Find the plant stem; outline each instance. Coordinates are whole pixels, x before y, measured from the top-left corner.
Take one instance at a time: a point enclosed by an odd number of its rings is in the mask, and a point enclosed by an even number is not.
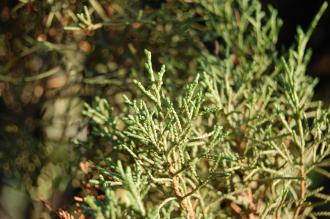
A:
[[[300,174],[303,179],[301,180],[300,187],[300,199],[297,207],[294,214],[293,219],[297,219],[300,213],[302,208],[302,204],[305,198],[305,182],[304,178],[305,174],[304,159],[303,152],[301,152],[300,159]]]
[[[174,165],[170,164],[169,171],[172,176],[172,180],[173,186],[174,191],[178,199],[181,200],[181,203],[184,209],[186,209],[187,213],[187,218],[190,219],[195,219],[195,213],[193,207],[188,204],[188,198],[184,199],[183,198],[182,194],[181,194],[177,180],[177,175],[175,175],[176,171],[173,166]]]

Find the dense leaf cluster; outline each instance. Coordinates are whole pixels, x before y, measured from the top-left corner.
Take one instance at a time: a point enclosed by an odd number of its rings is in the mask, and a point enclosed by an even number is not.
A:
[[[313,88],[318,81],[305,74],[311,53],[306,47],[313,30],[325,9],[325,3],[306,32],[298,28],[296,44],[280,53],[275,48],[281,24],[276,11],[270,6],[266,11],[257,0],[180,0],[176,1],[120,0],[58,1],[57,0],[7,2],[1,11],[0,20],[3,29],[0,33],[0,97],[4,110],[0,117],[2,142],[1,157],[1,173],[8,178],[15,177],[21,180],[33,200],[43,201],[54,211],[58,206],[50,202],[59,193],[71,190],[71,185],[83,189],[77,200],[75,214],[89,218],[288,218],[316,218],[320,216],[329,216],[329,212],[320,212],[317,207],[328,205],[330,198],[315,181],[319,174],[329,177],[329,116],[329,110],[322,107],[322,103],[313,100]],[[62,209],[57,214],[65,219],[73,216]],[[81,110],[89,120],[88,130],[82,126],[86,123],[80,115]],[[74,145],[68,142],[70,138],[79,136]],[[78,161],[82,170],[77,172]],[[146,59],[142,58],[145,48]]]
[[[99,200],[90,195],[86,197],[85,213],[93,215],[97,218],[171,218],[176,217],[199,218],[231,218],[235,216],[243,218],[299,218],[323,216],[330,213],[314,211],[315,206],[327,204],[330,197],[322,192],[323,188],[313,186],[313,173],[330,174],[323,168],[329,165],[329,109],[323,110],[320,103],[312,100],[315,80],[304,74],[310,56],[309,52],[305,53],[306,45],[311,33],[311,29],[305,33],[298,29],[297,46],[289,50],[287,54],[277,55],[274,46],[278,27],[274,13],[268,21],[262,19],[264,15],[257,6],[252,16],[239,18],[247,22],[239,29],[241,23],[235,23],[239,30],[223,37],[227,43],[227,51],[220,58],[210,54],[202,54],[199,60],[201,73],[196,75],[183,92],[175,93],[163,86],[165,66],[157,73],[153,71],[150,52],[146,52],[147,59],[146,64],[149,82],[144,85],[136,80],[135,84],[142,96],[136,99],[124,97],[122,113],[115,115],[108,104],[104,99],[98,99],[93,107],[87,105],[84,112],[91,120],[94,135],[101,136],[111,143],[112,155],[100,171],[100,176],[89,182],[100,187],[105,197]],[[226,11],[219,12],[223,7],[205,3],[208,12],[212,12],[216,18],[221,17]],[[233,54],[230,41],[236,39],[238,44]],[[325,8],[325,4],[312,24],[312,29]],[[254,31],[245,35],[247,25]],[[254,47],[248,43],[254,41],[258,44]],[[240,47],[240,39],[246,43]],[[311,202],[312,197],[320,200]]]

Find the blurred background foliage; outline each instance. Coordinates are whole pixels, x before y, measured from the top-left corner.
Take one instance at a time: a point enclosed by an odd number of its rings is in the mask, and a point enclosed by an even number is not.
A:
[[[230,26],[228,16],[235,16],[237,23],[243,14],[249,15],[251,5],[246,4],[246,8],[235,8],[235,1],[228,0],[233,8],[224,7],[222,12],[215,11],[207,7],[207,1],[179,0],[58,0],[0,0],[0,159],[1,189],[0,218],[50,218],[49,209],[55,210],[66,205],[78,191],[83,173],[78,164],[88,159],[101,160],[111,152],[110,146],[100,142],[84,144],[78,142],[87,140],[88,127],[81,113],[84,101],[91,102],[94,96],[105,96],[115,107],[115,112],[120,110],[121,94],[132,95],[133,79],[143,80],[142,74],[144,67],[143,49],[152,51],[157,70],[160,63],[166,63],[168,79],[175,75],[176,81],[165,81],[172,90],[179,89],[186,84],[186,78],[192,79],[197,70],[197,60],[204,51],[220,56],[226,52],[225,48],[229,47],[233,62],[239,62],[240,53],[248,54],[250,49],[255,46],[256,35],[242,39],[237,35],[238,31],[225,29]],[[320,49],[320,43],[327,46],[313,60],[310,68],[320,76],[329,79],[329,61],[325,61],[329,55],[329,44],[324,43],[328,37],[329,12],[316,30],[311,46]],[[315,11],[305,15],[303,9],[301,10],[307,20],[284,20],[293,26],[285,27],[281,33],[279,43],[274,39],[274,45],[280,50],[283,44],[293,44],[293,35],[286,34],[295,29],[298,23],[309,24],[320,4],[315,2]],[[262,4],[254,4],[253,7],[267,8],[268,2],[273,3],[280,9],[280,13],[285,19],[285,3],[278,3],[274,1],[263,1]],[[316,96],[321,99],[328,97],[323,84]],[[267,53],[267,48],[261,47],[263,51],[250,51],[251,56]],[[218,21],[212,19],[211,13],[222,13]]]

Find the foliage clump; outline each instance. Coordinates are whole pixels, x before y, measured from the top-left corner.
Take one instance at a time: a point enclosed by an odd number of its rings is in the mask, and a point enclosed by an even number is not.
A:
[[[222,57],[203,53],[199,59],[200,73],[195,75],[183,91],[173,91],[167,86],[173,78],[166,78],[164,65],[158,73],[153,69],[150,52],[146,51],[146,66],[149,81],[144,83],[135,80],[136,87],[140,96],[134,99],[124,96],[122,112],[115,114],[105,99],[97,99],[94,106],[86,105],[84,113],[91,121],[93,135],[107,140],[112,149],[111,156],[96,169],[99,175],[90,180],[89,184],[95,186],[95,190],[90,190],[81,204],[81,210],[87,215],[97,218],[174,218],[178,217],[195,218],[315,218],[319,216],[329,216],[330,212],[317,212],[314,207],[328,204],[330,196],[322,192],[325,188],[316,186],[312,179],[317,173],[329,175],[325,167],[329,166],[330,149],[329,144],[330,125],[329,109],[322,109],[322,103],[313,100],[313,90],[316,80],[304,74],[310,57],[310,52],[306,52],[306,45],[311,33],[326,5],[324,5],[312,24],[312,28],[305,33],[299,29],[296,48],[291,48],[286,54],[277,55],[274,45],[278,31],[277,18],[273,11],[271,19],[263,20],[264,14],[256,9],[251,17],[241,18],[242,22],[237,24],[240,27],[229,36],[223,35],[227,48]],[[216,18],[221,7],[215,3],[200,3]],[[230,42],[237,39],[236,51],[233,55]],[[253,29],[246,35],[245,31],[247,26]],[[249,44],[255,38],[255,47]],[[239,43],[248,41],[241,48]]]
[[[74,214],[89,218],[281,218],[316,218],[320,216],[330,216],[330,212],[317,210],[321,206],[328,205],[330,198],[315,180],[320,174],[329,177],[330,153],[329,140],[329,109],[324,109],[321,102],[313,101],[313,88],[318,81],[305,74],[311,53],[306,47],[312,31],[327,6],[323,5],[308,31],[298,29],[296,45],[281,53],[277,52],[276,45],[281,22],[271,6],[266,12],[257,0],[180,0],[176,1],[94,0],[84,1],[67,0],[49,1],[21,1],[13,7],[10,16],[3,12],[1,18],[10,34],[1,35],[0,55],[3,65],[0,69],[0,91],[7,109],[21,115],[29,105],[32,112],[43,111],[42,122],[27,120],[27,127],[40,128],[45,135],[45,142],[34,144],[34,138],[26,127],[28,137],[20,137],[17,141],[27,139],[25,144],[16,143],[16,139],[11,137],[5,139],[3,147],[10,159],[2,159],[3,172],[22,176],[32,199],[45,201],[50,200],[53,187],[59,187],[63,192],[69,182],[83,188]],[[83,113],[89,120],[88,142],[78,141],[77,147],[68,147],[67,141],[76,131],[68,128],[85,123],[76,117],[84,99],[89,101],[91,96],[102,96],[95,99],[94,104],[85,104]],[[18,122],[7,121],[1,133],[17,133]],[[78,182],[75,168],[78,159],[86,178]],[[54,113],[57,105],[64,105],[63,115]],[[57,214],[64,218],[74,217],[61,209]],[[18,156],[18,149],[12,145],[24,145],[22,155]],[[10,25],[6,20],[13,20],[15,24],[29,23],[32,19],[31,25]],[[141,57],[145,47],[153,52],[146,51],[146,61]],[[18,157],[21,162],[13,162],[10,157]],[[49,129],[53,130],[55,137],[47,134]],[[20,26],[17,31],[11,29]],[[86,158],[94,162],[85,162]]]

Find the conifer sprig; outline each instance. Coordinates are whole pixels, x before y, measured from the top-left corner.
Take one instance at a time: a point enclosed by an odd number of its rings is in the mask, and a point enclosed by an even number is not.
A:
[[[107,176],[102,188],[107,191],[107,200],[116,200],[113,205],[108,201],[100,202],[94,201],[90,208],[95,216],[100,211],[94,207],[100,205],[102,214],[112,212],[112,218],[125,216],[135,218],[172,218],[176,217],[197,218],[290,218],[295,219],[328,215],[328,211],[316,212],[314,207],[327,204],[330,199],[328,194],[322,193],[323,187],[315,188],[313,184],[313,175],[322,174],[329,177],[329,173],[323,168],[330,165],[330,149],[328,145],[330,132],[329,121],[329,110],[323,109],[321,103],[313,101],[313,87],[317,81],[304,74],[311,54],[306,50],[306,43],[310,36],[310,29],[305,33],[299,29],[296,49],[291,48],[287,54],[277,55],[273,44],[279,27],[275,11],[271,12],[271,23],[265,19],[258,6],[250,16],[237,21],[237,16],[230,17],[238,26],[242,23],[253,28],[253,36],[244,34],[245,28],[239,27],[227,41],[227,51],[222,58],[208,53],[203,54],[199,64],[202,74],[197,74],[182,93],[175,93],[162,83],[166,80],[164,65],[158,73],[152,67],[151,53],[146,50],[146,66],[149,82],[134,82],[142,96],[135,99],[124,97],[124,108],[120,115],[113,115],[108,119],[97,117],[104,101],[99,99],[95,107],[86,107],[85,114],[95,123],[105,125],[104,121],[112,121],[107,133],[97,125],[98,131],[110,139],[113,150],[113,156],[110,161],[113,168],[106,174],[102,173],[101,178]],[[206,9],[205,13],[214,17],[208,21],[210,25],[223,15],[229,16],[228,12],[220,5],[199,3]],[[237,48],[230,42],[236,38],[248,43]],[[254,51],[251,37],[256,37],[260,44]],[[324,11],[325,3],[312,24],[311,29]],[[318,198],[319,202],[310,202],[311,198]],[[261,30],[263,25],[269,27],[268,31]],[[242,1],[240,8],[249,7]],[[118,191],[126,191],[118,196]]]

